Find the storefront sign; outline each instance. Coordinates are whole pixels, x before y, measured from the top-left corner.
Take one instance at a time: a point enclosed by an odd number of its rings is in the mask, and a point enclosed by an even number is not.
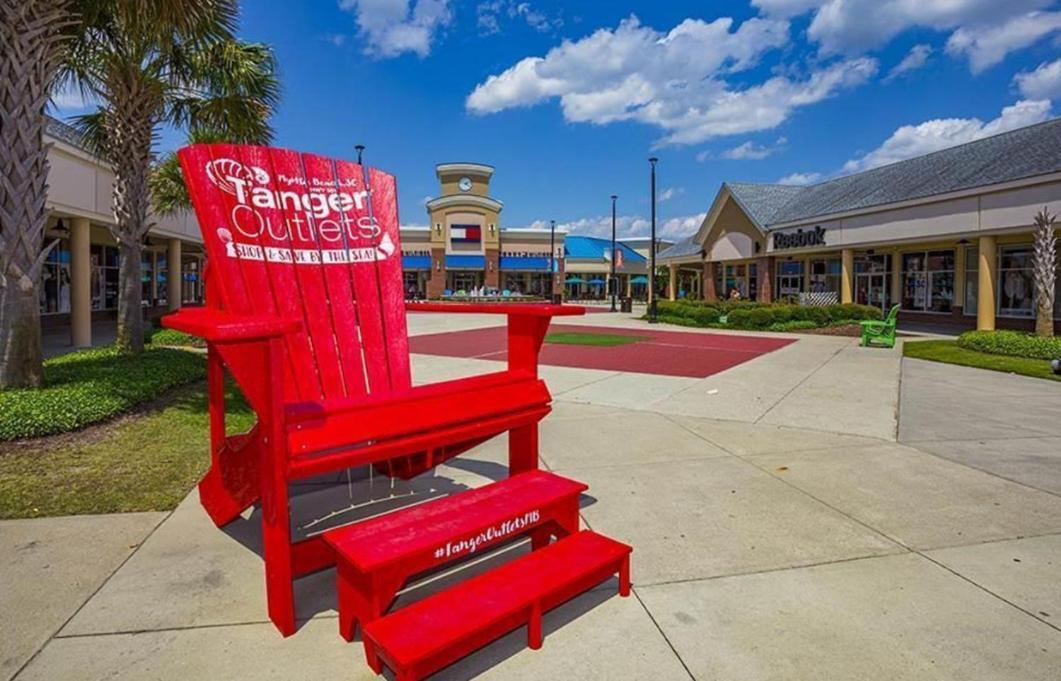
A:
[[[783,233],[779,232],[773,233],[773,250],[779,250],[817,246],[822,246],[826,243],[825,239],[826,229],[820,225],[811,230],[798,229],[794,232]]]

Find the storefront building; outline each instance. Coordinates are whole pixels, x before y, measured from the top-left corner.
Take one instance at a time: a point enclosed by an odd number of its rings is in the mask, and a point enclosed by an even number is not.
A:
[[[115,224],[111,208],[114,175],[110,168],[88,152],[76,131],[58,120],[50,119],[46,129],[46,142],[51,144],[48,156],[50,167],[46,208],[49,214],[45,232],[45,244],[58,241],[47,257],[39,286],[41,321],[43,331],[69,332],[72,347],[82,347],[92,345],[92,321],[115,319],[119,282],[119,254],[116,242],[106,226]],[[146,316],[150,317],[189,303],[201,303],[204,294],[202,241],[196,221],[190,216],[154,218],[156,223],[145,240],[142,267],[143,302]]]
[[[1032,242],[1033,217],[1045,206],[1053,215],[1061,211],[1061,118],[941,151],[807,187],[738,183],[724,183],[697,233],[660,254],[659,261],[669,269],[671,299],[692,279],[701,279],[701,298],[737,297],[768,302],[781,298],[808,304],[852,302],[877,306],[884,310],[900,304],[902,319],[984,329],[1033,327],[1035,311]],[[1061,326],[1061,278],[1055,297],[1055,326]]]
[[[568,235],[565,242],[565,294],[568,299],[602,299],[610,295],[609,280],[612,270],[612,260],[615,259],[615,290],[617,295],[642,299],[646,297],[648,278],[648,252],[650,240],[646,238],[618,239],[613,254],[611,240],[597,237]],[[657,241],[657,249],[669,247],[672,243]]]
[[[444,163],[436,166],[436,175],[440,184],[440,195],[426,203],[429,222],[427,228],[402,228],[401,235],[406,295],[410,298],[439,298],[458,295],[479,295],[501,293],[546,297],[563,292],[565,230],[558,230],[553,234],[544,230],[501,228],[500,216],[504,204],[490,195],[490,181],[495,170],[492,166],[475,163]]]

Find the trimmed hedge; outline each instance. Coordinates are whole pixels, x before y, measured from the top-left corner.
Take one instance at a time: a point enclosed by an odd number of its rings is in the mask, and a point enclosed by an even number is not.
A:
[[[782,325],[794,322],[810,322],[816,327],[823,327],[845,322],[881,319],[881,311],[876,307],[852,304],[837,304],[819,307],[792,305],[764,305],[753,307],[735,309],[728,314],[727,325],[732,328],[750,330],[767,330],[776,325]]]
[[[715,303],[681,300],[676,301],[658,301],[657,307],[660,318],[673,323],[673,319],[682,319],[684,325],[697,326],[715,326],[745,330],[789,331],[823,327],[866,320],[881,320],[881,312],[877,307],[852,304],[840,304],[817,307],[788,304],[763,304],[752,301],[721,301]],[[724,313],[728,317],[724,325],[719,321]]]
[[[46,386],[38,390],[26,389],[0,391],[0,440],[23,439],[73,431],[118,415],[139,404],[157,397],[166,390],[204,378],[206,361],[201,354],[178,349],[150,347],[138,357],[125,356],[113,348],[101,348],[78,351],[46,360],[44,367]]]
[[[969,331],[960,335],[957,341],[958,345],[963,348],[991,354],[1046,360],[1061,359],[1061,337],[1043,337],[1021,332],[1004,330],[994,331]]]

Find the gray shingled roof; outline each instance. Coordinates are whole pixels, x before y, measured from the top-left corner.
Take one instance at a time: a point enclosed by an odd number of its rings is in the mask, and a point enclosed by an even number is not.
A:
[[[778,223],[802,220],[1007,182],[1061,171],[1061,117],[1048,121],[866,171],[805,187],[727,183],[733,195],[755,221],[767,228]]]
[[[658,253],[658,258],[669,258],[693,256],[698,256],[701,252],[702,248],[701,244],[695,241],[695,234],[679,241],[668,248]]]
[[[724,184],[744,210],[753,220],[761,226],[765,226],[774,222],[776,217],[788,203],[808,188],[799,186],[772,184],[760,184],[729,182]]]

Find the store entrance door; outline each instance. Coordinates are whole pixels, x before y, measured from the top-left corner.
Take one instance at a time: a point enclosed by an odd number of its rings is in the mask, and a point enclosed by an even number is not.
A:
[[[878,307],[885,313],[888,302],[888,275],[881,273],[861,273],[856,275],[856,281],[855,302],[860,304]]]

